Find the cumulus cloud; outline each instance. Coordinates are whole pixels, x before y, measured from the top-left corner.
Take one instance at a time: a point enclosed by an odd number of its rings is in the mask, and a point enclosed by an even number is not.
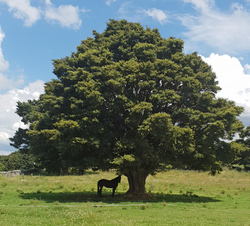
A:
[[[0,71],[4,71],[8,69],[9,65],[8,61],[5,60],[2,52],[1,44],[5,36],[4,32],[2,30],[0,26]]]
[[[30,4],[30,0],[0,0],[0,2],[6,3],[9,7],[9,11],[12,12],[13,12],[13,16],[24,21],[24,25],[27,26],[32,26],[36,21],[40,19],[40,15],[41,13],[40,9],[33,7]]]
[[[18,80],[10,79],[7,76],[0,72],[0,91],[3,90],[10,89],[16,87],[17,87],[22,84],[23,84],[23,80],[21,75]],[[2,30],[0,26],[0,71],[6,71],[8,69],[9,65],[8,61],[5,60],[3,55],[1,45],[3,40],[5,36],[4,32]]]
[[[245,64],[247,65],[244,65],[244,73],[249,74],[250,76],[250,65],[249,64]]]
[[[29,99],[38,99],[40,95],[40,94],[44,93],[44,82],[43,82],[39,80],[37,82],[31,83],[23,89],[13,89],[3,94],[0,94],[0,107],[1,105],[0,112],[0,155],[6,153],[6,150],[10,150],[9,143],[9,138],[14,136],[16,130],[20,127],[22,128],[26,128],[26,126],[21,122],[21,118],[15,113],[16,109],[16,105],[17,101],[19,101],[23,102],[28,100]],[[12,149],[13,152],[16,149]]]
[[[44,19],[53,23],[59,23],[63,27],[72,28],[76,30],[81,26],[82,22],[80,18],[80,13],[88,10],[81,9],[77,6],[75,7],[71,5],[60,5],[59,7],[55,7],[50,0],[45,0],[46,7],[35,7],[30,5],[31,0],[0,0],[0,2],[7,4],[10,12],[13,12],[13,16],[24,21],[24,26],[31,26],[35,24],[37,20],[41,19],[41,16],[44,16]],[[106,1],[110,4],[111,0],[110,0]]]
[[[24,82],[23,78],[22,77],[21,75],[18,80],[12,79],[14,78],[8,79],[8,77],[1,73],[0,74],[0,82],[1,80],[0,87],[0,91],[15,88],[13,87],[17,87],[23,84]]]
[[[71,5],[62,5],[57,8],[49,1],[51,0],[46,0],[46,4],[47,6],[45,12],[45,19],[54,23],[57,22],[63,27],[65,27],[72,28],[76,30],[80,27],[82,22],[79,16],[80,12],[86,12],[85,8],[80,10],[78,6],[76,7],[75,7]]]
[[[217,79],[219,82],[219,86],[223,89],[218,92],[217,96],[220,97],[235,101],[237,105],[244,107],[246,111],[242,115],[242,120],[245,126],[249,126],[250,110],[250,74],[246,74],[244,68],[238,58],[232,57],[228,55],[220,55],[212,53],[209,57],[203,57],[203,60],[212,66],[213,71],[216,73]]]
[[[131,22],[136,22],[141,21],[148,17],[150,17],[156,21],[160,22],[160,24],[163,24],[167,22],[167,16],[162,10],[154,8],[147,9],[147,10],[140,7],[135,6],[132,2],[124,2],[120,7],[118,11],[119,17],[121,19],[125,19]]]
[[[0,94],[0,151],[0,155],[9,154],[14,150],[9,145],[9,138],[13,136],[16,130],[20,127],[24,127],[23,123],[17,114],[15,114],[16,104],[17,101],[26,101],[29,99],[37,99],[43,91],[43,87],[44,83],[42,81],[38,81],[34,83],[29,84],[28,86],[21,90],[16,88],[25,82],[21,76],[17,79],[12,78],[10,79],[2,73],[0,73],[0,91],[11,89],[4,94]],[[5,35],[0,27],[0,71],[4,71],[8,69],[9,63],[4,60],[3,54],[1,48],[1,44]]]
[[[187,14],[183,16],[180,16],[180,21],[181,19],[183,25],[188,28],[188,31],[183,34],[190,39],[193,43],[200,42],[206,43],[207,45],[215,47],[227,53],[235,53],[239,51],[250,51],[250,44],[249,46],[250,39],[250,30],[246,28],[250,27],[250,14],[241,4],[237,3],[233,3],[231,6],[230,11],[226,12],[222,12],[217,8],[216,8],[213,0],[181,0],[184,2],[193,4],[194,8],[198,11],[199,15],[195,16]]]
[[[153,18],[153,19],[158,21],[159,22],[161,23],[159,24],[163,24],[167,22],[167,16],[162,10],[154,8],[147,10],[143,10],[145,14]]]

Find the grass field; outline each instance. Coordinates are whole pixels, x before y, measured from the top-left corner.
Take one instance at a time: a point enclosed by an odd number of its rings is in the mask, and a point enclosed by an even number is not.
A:
[[[102,198],[98,198],[96,185],[97,181],[102,178],[111,179],[116,176],[114,172],[100,172],[94,173],[90,170],[86,175],[80,176],[23,176],[19,176],[8,178],[0,176],[0,226],[29,225],[110,225],[192,225],[215,225],[219,226],[223,225],[227,226],[232,225],[250,225],[250,173],[225,170],[220,174],[213,177],[205,173],[200,173],[192,171],[186,171],[170,170],[172,171],[157,174],[155,177],[150,176],[147,178],[146,189],[153,197],[142,200],[130,200],[124,197],[124,193],[128,190],[128,185],[126,177],[122,175],[122,180],[118,187],[114,198],[111,197],[111,189],[104,189]]]

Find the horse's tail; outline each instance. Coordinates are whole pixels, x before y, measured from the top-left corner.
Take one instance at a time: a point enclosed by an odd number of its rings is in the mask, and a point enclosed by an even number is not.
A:
[[[99,196],[99,180],[97,183],[97,193]]]

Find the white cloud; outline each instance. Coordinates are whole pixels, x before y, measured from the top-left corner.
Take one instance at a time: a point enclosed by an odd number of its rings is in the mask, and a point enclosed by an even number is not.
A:
[[[30,5],[31,0],[0,0],[0,2],[2,2],[8,5],[10,10],[8,11],[13,12],[13,16],[24,21],[24,25],[26,26],[30,26],[34,25],[37,20],[41,19],[41,15],[44,15],[44,19],[53,23],[57,22],[63,27],[73,28],[73,29],[77,30],[81,26],[82,22],[79,16],[80,12],[84,12],[88,11],[84,9],[79,9],[78,5],[75,7],[71,5],[60,5],[59,7],[55,7],[51,2],[50,0],[45,0],[45,5],[46,5],[45,9],[40,7],[34,7]]]
[[[3,90],[11,89],[15,87],[17,87],[23,84],[24,82],[23,78],[22,77],[21,75],[18,80],[14,80],[13,78],[9,79],[4,74],[0,73],[0,82],[1,80],[0,87],[0,91]]]
[[[9,65],[8,61],[5,61],[2,51],[1,44],[5,36],[4,32],[2,30],[0,26],[0,71],[4,71],[8,69]]]
[[[166,13],[159,9],[153,8],[147,10],[137,7],[132,4],[132,2],[124,2],[120,7],[118,11],[119,15],[119,16],[121,19],[125,19],[131,22],[136,22],[141,21],[146,18],[149,17],[150,17],[157,21],[161,24],[168,22]]]
[[[214,0],[183,0],[183,2],[187,3],[191,3],[196,7],[194,8],[201,9],[202,11],[206,11],[210,9],[214,4]]]
[[[1,146],[0,154],[4,152],[9,151],[9,138],[14,136],[15,132],[19,127],[26,128],[26,126],[21,122],[21,118],[15,113],[16,109],[16,105],[17,101],[19,101],[23,102],[28,100],[29,99],[38,99],[39,95],[44,92],[44,84],[42,81],[38,80],[37,82],[31,83],[23,89],[22,90],[18,89],[14,89],[10,90],[4,94],[0,94],[0,148]]]
[[[14,17],[21,19],[24,21],[24,25],[27,26],[32,26],[36,21],[40,19],[40,14],[41,14],[40,10],[30,5],[30,0],[0,0],[0,2],[6,3],[9,7],[9,11],[12,12],[13,12]]]
[[[249,64],[245,64],[247,65],[244,65],[244,71],[245,73],[250,75],[250,65]]]
[[[107,0],[106,3],[108,5],[112,4],[110,3],[112,2],[116,2],[116,0]]]
[[[9,136],[9,134],[5,132],[0,132],[0,143],[6,145],[8,145],[9,141],[8,142]]]
[[[163,24],[167,22],[167,16],[162,10],[154,8],[147,10],[143,10],[145,14],[146,14],[151,17],[155,20],[159,21],[162,25]]]
[[[212,66],[213,71],[216,73],[217,79],[219,82],[219,86],[223,89],[218,92],[217,96],[229,99],[235,101],[237,105],[241,106],[245,108],[245,112],[242,115],[242,119],[246,119],[250,117],[250,74],[246,74],[243,67],[238,59],[234,57],[230,57],[229,55],[220,55],[212,53],[208,58],[203,57],[203,60]],[[244,121],[242,120],[245,125]],[[249,120],[246,121],[249,122]]]
[[[181,0],[185,2],[193,4],[195,8],[199,13],[199,16],[187,15],[180,17],[183,25],[187,27],[189,31],[183,34],[192,42],[195,43],[199,42],[203,42],[210,46],[212,46],[225,52],[226,53],[236,53],[240,51],[250,51],[250,44],[249,46],[250,39],[250,30],[246,28],[250,27],[250,14],[243,6],[238,3],[232,4],[229,12],[222,12],[217,9],[214,5],[214,0]]]
[[[10,89],[16,87],[24,83],[23,82],[22,76],[17,80],[7,78],[7,76],[0,72],[0,91],[3,90]],[[0,71],[6,71],[8,69],[9,65],[8,61],[5,60],[2,52],[1,45],[3,40],[5,36],[4,32],[2,30],[0,26]]]
[[[48,5],[52,5],[52,4],[50,0],[45,0],[45,4]]]
[[[16,87],[17,87],[22,84],[23,84],[23,80],[21,75],[18,80],[15,81],[12,77],[12,79],[7,78],[7,76],[2,73],[0,73],[0,91],[3,90],[10,89]],[[8,61],[5,60],[2,52],[1,45],[3,40],[5,36],[4,32],[2,30],[0,26],[0,71],[6,71],[8,69],[9,65]]]
[[[46,0],[46,4],[47,6],[45,12],[45,19],[54,23],[54,22],[58,22],[62,27],[66,27],[75,29],[76,31],[80,27],[82,22],[80,18],[79,17],[80,12],[86,12],[86,10],[84,9],[80,10],[78,6],[76,7],[75,7],[71,5],[62,5],[57,8],[49,1],[51,0]]]

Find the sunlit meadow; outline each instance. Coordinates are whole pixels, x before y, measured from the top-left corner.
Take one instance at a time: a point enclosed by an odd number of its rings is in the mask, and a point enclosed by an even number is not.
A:
[[[208,225],[250,225],[250,173],[244,172],[230,171],[226,169],[220,174],[213,177],[206,172],[184,171],[174,170],[147,177],[146,189],[150,196],[133,198],[124,196],[128,188],[127,178],[122,175],[122,180],[117,189],[114,198],[110,197],[112,193],[111,189],[103,189],[103,198],[98,197],[96,185],[98,180],[103,178],[107,179],[111,179],[115,177],[115,172],[97,172],[87,171],[85,175],[81,176],[19,176],[8,178],[0,176],[0,225],[8,226],[19,225],[114,225]]]

